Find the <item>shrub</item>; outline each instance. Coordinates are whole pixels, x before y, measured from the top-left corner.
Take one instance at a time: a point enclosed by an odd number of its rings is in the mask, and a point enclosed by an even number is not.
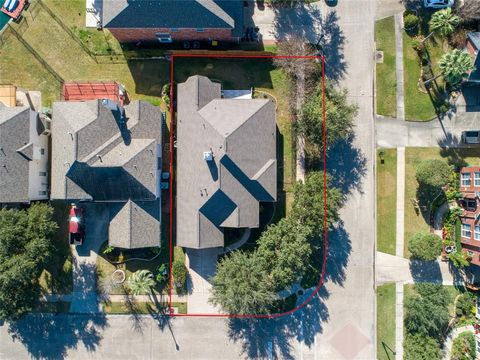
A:
[[[464,331],[466,332],[461,333],[458,337],[454,339],[452,347],[452,351],[451,360],[467,360],[476,358],[476,345],[475,338],[472,332],[468,331]]]
[[[418,334],[412,335],[408,334],[405,339],[404,346],[404,360],[423,360],[440,359],[440,348],[437,341],[431,337]]]
[[[417,29],[419,22],[419,20],[417,16],[413,14],[406,14],[408,15],[404,16],[404,27],[407,31],[411,32],[416,29]]]
[[[165,105],[169,106],[170,104],[170,84],[168,83],[163,85],[161,95],[162,95],[162,99],[165,104]]]
[[[411,44],[412,48],[416,51],[422,54],[425,48],[424,42],[422,41],[423,37],[417,36],[416,36],[412,39]]]
[[[472,294],[468,292],[465,293],[459,296],[456,303],[456,315],[459,317],[468,317],[472,316],[475,312],[475,296]]]
[[[408,248],[411,253],[413,258],[424,260],[431,261],[435,260],[441,253],[442,247],[442,239],[438,236],[434,234],[424,232],[420,232],[413,235],[410,239],[408,244]]]
[[[178,293],[186,291],[186,285],[188,273],[188,270],[183,262],[179,261],[174,261],[172,265],[172,271],[173,283]]]
[[[444,186],[449,182],[452,171],[453,170],[450,165],[446,162],[442,160],[438,159],[429,159],[420,162],[416,168],[416,177],[417,181],[421,184],[427,185],[436,188],[440,188]]]

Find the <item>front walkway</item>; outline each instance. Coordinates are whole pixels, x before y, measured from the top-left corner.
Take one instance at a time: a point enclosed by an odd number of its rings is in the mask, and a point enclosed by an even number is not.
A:
[[[443,359],[451,359],[451,352],[453,344],[453,341],[457,336],[466,331],[469,331],[475,334],[475,330],[474,326],[470,325],[466,326],[455,328],[450,332],[446,339],[444,343],[443,352]],[[479,356],[477,353],[477,358],[478,360]]]
[[[403,52],[403,13],[395,14],[395,31],[396,53],[396,94],[397,112],[396,117],[400,120],[405,120],[404,90],[404,75]]]

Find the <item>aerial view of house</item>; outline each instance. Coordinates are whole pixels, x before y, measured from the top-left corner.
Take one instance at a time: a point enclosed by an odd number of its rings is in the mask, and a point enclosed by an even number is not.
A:
[[[123,107],[109,99],[100,99],[85,101],[61,101],[53,104],[52,119],[52,173],[51,198],[73,201],[88,201],[108,203],[110,211],[109,241],[110,245],[125,248],[134,248],[152,246],[158,246],[160,241],[160,185],[161,143],[162,115],[159,109],[147,103],[135,101]]]
[[[255,228],[259,226],[259,202],[275,202],[277,193],[276,138],[275,107],[269,99],[230,99],[222,98],[221,83],[215,83],[203,76],[192,76],[186,82],[178,85],[177,163],[177,244],[184,247],[199,249],[224,246],[223,228]]]
[[[98,8],[100,13],[102,26],[106,28],[121,42],[155,41],[166,42],[189,40],[214,40],[238,42],[244,33],[243,1],[235,0],[216,1],[212,0],[197,1],[191,0],[132,1],[122,0],[101,0]]]
[[[1,170],[0,183],[0,204],[11,203],[29,203],[36,200],[44,200],[49,198],[48,187],[49,125],[49,120],[27,106],[18,106],[8,107],[0,102],[0,154]]]

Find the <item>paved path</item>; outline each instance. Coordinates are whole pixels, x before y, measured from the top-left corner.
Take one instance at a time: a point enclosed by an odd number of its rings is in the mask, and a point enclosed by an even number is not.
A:
[[[404,297],[404,285],[401,281],[396,283],[395,312],[395,356],[396,360],[403,360],[403,349],[404,319],[403,303]]]
[[[404,211],[405,203],[405,148],[400,146],[397,150],[397,178],[396,183],[397,187],[396,202],[396,256],[402,258],[404,255],[404,225],[405,215]],[[403,291],[404,282],[396,282],[396,309],[395,315],[396,337],[395,347],[397,360],[403,360]],[[399,100],[397,95],[397,105]],[[403,95],[401,100],[403,101]]]
[[[403,13],[399,13],[395,15],[395,35],[396,57],[396,97],[397,113],[396,118],[399,120],[405,120],[404,90],[404,74],[403,51]]]
[[[378,286],[379,285],[392,282],[401,282],[407,284],[412,284],[416,282],[429,282],[446,285],[459,285],[463,284],[463,279],[461,273],[448,262],[439,260],[435,261],[418,261],[420,260],[411,261],[402,257],[395,256],[377,251],[376,276]]]
[[[469,331],[475,334],[475,330],[474,326],[470,325],[466,326],[455,328],[449,333],[444,343],[443,350],[443,359],[451,359],[451,352],[454,340],[457,336],[466,331]],[[479,357],[477,353],[477,355],[477,360]]]
[[[462,131],[475,129],[479,129],[480,117],[480,112],[469,112],[459,111],[458,114],[450,117],[447,116],[441,120],[436,119],[428,122],[418,122],[402,121],[397,119],[379,116],[377,114],[376,123],[376,138],[378,147],[394,148],[397,147],[432,147],[443,146],[458,147],[460,143]]]
[[[405,213],[404,215],[405,199],[405,148],[400,146],[397,150],[397,176],[396,183],[397,187],[396,202],[396,256],[403,257],[404,253],[404,221]]]

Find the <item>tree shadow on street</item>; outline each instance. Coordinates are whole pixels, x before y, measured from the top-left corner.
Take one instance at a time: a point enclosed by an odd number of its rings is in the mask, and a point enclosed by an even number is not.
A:
[[[332,181],[332,186],[339,188],[346,197],[354,189],[362,193],[362,180],[366,173],[366,160],[365,156],[361,150],[353,146],[353,136],[352,139],[339,142],[331,147],[328,151],[327,156],[327,170],[331,177]]]
[[[28,315],[16,322],[9,323],[8,331],[14,342],[19,340],[26,348],[32,358],[47,359],[57,359],[66,358],[68,350],[77,348],[80,342],[90,353],[95,352],[102,338],[101,330],[106,328],[108,324],[107,318],[102,314],[85,314],[67,315],[45,314],[37,314],[33,315]]]
[[[329,242],[326,269],[324,281],[317,294],[301,308],[288,315],[274,319],[229,319],[229,338],[235,342],[242,342],[243,355],[247,358],[295,359],[292,346],[293,341],[302,342],[306,347],[311,347],[314,343],[316,335],[322,333],[324,323],[329,321],[329,313],[326,301],[330,295],[324,286],[325,282],[329,281],[342,286],[345,279],[345,270],[348,263],[351,250],[351,241],[348,234],[344,228],[343,223],[339,223],[329,234]],[[318,262],[318,279],[315,286],[305,291],[296,305],[303,303],[314,292],[320,278],[322,262]],[[318,257],[323,259],[323,255]]]
[[[245,358],[258,359],[296,359],[295,354],[293,353],[292,340],[301,341],[306,345],[311,346],[314,342],[315,335],[322,332],[322,323],[330,318],[328,312],[323,300],[329,296],[327,292],[323,287],[315,297],[302,308],[289,315],[280,318],[272,319],[230,319],[228,324],[229,338],[235,342],[242,342],[242,352]]]
[[[288,36],[292,36],[306,41],[317,47],[319,51],[319,55],[324,54],[326,64],[325,71],[328,78],[334,81],[340,80],[344,75],[346,71],[346,64],[343,53],[344,45],[346,39],[341,29],[338,24],[338,16],[336,11],[330,11],[324,18],[317,5],[300,4],[292,9],[288,8],[281,8],[275,9],[275,17],[273,29],[276,39],[280,40],[284,39]]]

